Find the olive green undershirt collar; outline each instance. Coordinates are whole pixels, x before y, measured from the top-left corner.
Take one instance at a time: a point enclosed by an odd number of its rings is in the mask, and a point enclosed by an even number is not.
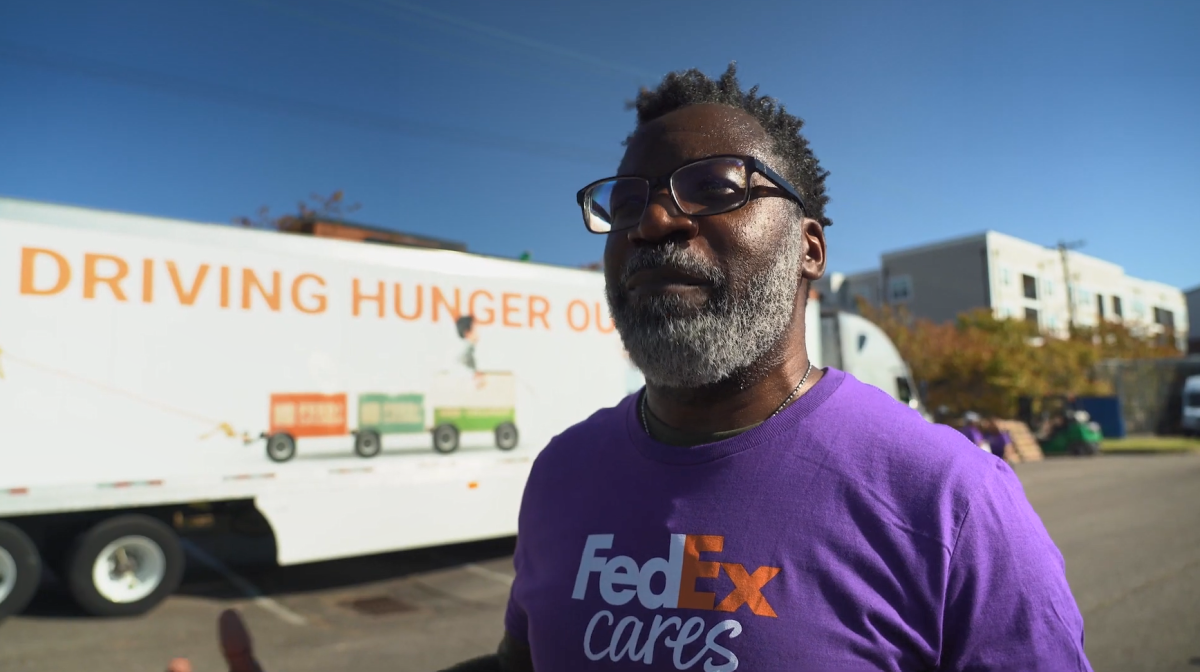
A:
[[[668,445],[688,448],[722,441],[746,432],[762,424],[761,422],[742,428],[717,432],[698,432],[676,429],[663,422],[645,405],[645,419],[651,438]]]

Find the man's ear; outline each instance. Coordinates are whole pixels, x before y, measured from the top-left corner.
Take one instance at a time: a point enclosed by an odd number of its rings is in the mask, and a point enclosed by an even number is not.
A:
[[[800,223],[802,229],[804,241],[804,255],[801,265],[801,277],[813,282],[823,277],[826,269],[826,240],[823,226],[816,220],[808,218],[803,218]]]

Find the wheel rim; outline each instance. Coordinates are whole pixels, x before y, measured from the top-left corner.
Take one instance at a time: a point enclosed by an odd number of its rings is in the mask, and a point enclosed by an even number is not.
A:
[[[443,449],[447,449],[454,445],[454,434],[452,430],[445,429],[437,433],[436,439],[438,446]]]
[[[94,563],[92,575],[94,587],[101,596],[112,603],[125,604],[137,602],[149,596],[161,585],[166,573],[166,555],[158,544],[146,537],[132,535],[117,539],[106,546],[98,555]]]
[[[0,603],[3,603],[15,589],[18,578],[17,575],[18,570],[16,562],[12,555],[5,548],[0,548]]]
[[[499,442],[502,446],[509,447],[515,445],[516,439],[514,430],[510,427],[501,427],[499,431]]]
[[[287,457],[291,454],[292,449],[289,441],[281,438],[277,438],[270,441],[268,445],[268,452],[273,456],[279,458]]]
[[[367,435],[363,437],[361,444],[361,452],[368,455],[372,455],[379,451],[380,447],[380,443],[374,435]]]

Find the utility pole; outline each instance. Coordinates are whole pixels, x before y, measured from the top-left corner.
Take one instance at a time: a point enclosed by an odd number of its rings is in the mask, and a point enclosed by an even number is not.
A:
[[[1084,247],[1085,241],[1081,240],[1066,242],[1060,240],[1057,245],[1057,249],[1060,254],[1065,284],[1065,288],[1068,307],[1068,320],[1069,336],[1074,334],[1075,330],[1075,297],[1072,289],[1071,278],[1069,270],[1068,251]]]

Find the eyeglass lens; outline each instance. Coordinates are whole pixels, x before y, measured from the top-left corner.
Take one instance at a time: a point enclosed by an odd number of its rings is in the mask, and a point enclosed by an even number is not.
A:
[[[719,157],[689,164],[676,171],[671,178],[670,187],[683,214],[696,215],[718,214],[738,208],[748,200],[748,172],[744,161],[730,157]],[[644,178],[624,177],[609,180],[593,186],[588,192],[584,205],[588,228],[595,233],[604,233],[636,226],[644,213],[650,197],[648,182]]]

